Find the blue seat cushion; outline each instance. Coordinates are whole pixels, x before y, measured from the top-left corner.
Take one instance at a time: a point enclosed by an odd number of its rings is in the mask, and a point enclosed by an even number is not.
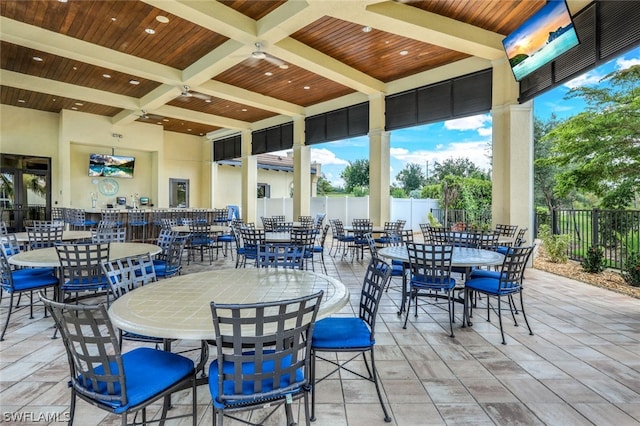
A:
[[[214,241],[212,238],[206,237],[193,237],[195,238],[191,238],[190,243],[192,245],[212,245]]]
[[[233,236],[231,235],[226,234],[218,236],[218,241],[225,242],[234,242],[235,240]]]
[[[100,402],[112,408],[118,414],[124,412],[128,409],[144,402],[194,373],[194,364],[192,360],[180,355],[150,348],[138,348],[122,355],[127,390],[128,404],[122,405],[120,401],[99,400]],[[94,389],[89,382],[88,390],[107,395],[107,385],[103,382],[98,382],[98,389]],[[96,367],[95,371],[99,374],[104,372],[103,365]],[[114,363],[110,363],[111,372],[117,372],[117,367]],[[116,393],[121,393],[120,387],[116,385]],[[78,379],[82,384],[82,375]]]
[[[488,278],[499,279],[502,272],[498,271],[492,271],[480,269],[474,269],[471,273],[469,278],[471,279],[478,278]]]
[[[350,348],[354,348],[354,350],[369,348],[375,344],[375,340],[371,339],[371,333],[368,326],[362,319],[355,317],[329,317],[317,321],[315,327],[312,338],[312,348],[322,350],[344,350]]]
[[[404,267],[401,265],[393,265],[392,263],[391,268],[391,276],[403,276],[404,274]],[[383,264],[378,266],[380,268],[385,272],[387,270],[388,266]]]
[[[15,271],[12,273],[13,277],[13,288],[3,285],[2,288],[9,292],[16,291],[22,291],[33,290],[46,287],[57,285],[59,281],[55,275],[51,274],[15,274],[20,271]]]
[[[404,266],[404,262],[396,259],[392,259],[392,265],[397,265]]]
[[[506,255],[510,247],[506,246],[498,246],[496,250],[497,252],[501,254]]]
[[[315,253],[322,253],[324,250],[325,249],[321,246],[313,246],[312,252],[313,251]]]
[[[13,271],[13,275],[14,279],[17,277],[39,275],[55,275],[54,268],[44,267],[40,268],[30,268],[18,269]]]
[[[75,279],[65,282],[61,286],[62,290],[69,291],[99,290],[104,288],[108,288],[109,284],[107,278],[103,276],[99,277],[93,277],[90,279]]]
[[[342,242],[351,242],[355,241],[355,237],[353,236],[342,236],[344,237],[339,237],[338,240]]]
[[[220,396],[218,383],[219,377],[219,364],[217,359],[211,362],[209,370],[209,386],[213,403],[216,408],[223,408],[227,406],[239,405],[251,403],[258,400],[251,398],[222,402]],[[303,370],[297,369],[295,377],[292,382],[289,374],[282,375],[280,379],[279,388],[284,388],[298,383],[302,384],[304,380]],[[255,393],[254,388],[254,381],[247,380],[243,382],[242,395],[251,395]],[[230,380],[226,380],[223,384],[223,395],[237,395],[234,390],[234,382]],[[253,374],[255,371],[255,362],[242,363],[242,371],[234,374]],[[262,388],[261,393],[269,392],[274,390],[272,379],[264,379],[261,384]],[[274,372],[274,360],[268,360],[263,362],[261,368],[264,373]],[[234,365],[232,362],[223,362],[223,373],[228,374],[235,372]],[[286,356],[281,361],[281,368],[285,368],[291,364],[291,356]],[[301,388],[295,388],[287,392],[291,394],[298,392]]]
[[[456,280],[450,277],[442,280],[440,279],[435,279],[432,277],[422,275],[414,274],[411,278],[411,286],[420,289],[425,289],[444,290],[442,291],[450,290],[454,288],[456,284]]]
[[[486,277],[481,277],[479,278],[474,278],[469,280],[465,283],[465,287],[475,291],[478,291],[486,294],[499,296],[511,294],[519,292],[521,287],[520,287],[519,283],[512,283],[511,285],[507,283],[502,283],[502,289],[500,286],[501,284],[499,279]]]
[[[154,267],[157,276],[164,277],[174,275],[176,274],[179,268],[176,266],[170,266],[168,267],[166,262],[163,260],[153,259]],[[150,272],[150,270],[147,271]]]

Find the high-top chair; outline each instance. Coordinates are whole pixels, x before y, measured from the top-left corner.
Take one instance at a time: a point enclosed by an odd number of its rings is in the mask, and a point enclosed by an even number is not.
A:
[[[318,383],[342,369],[374,383],[383,412],[385,421],[390,423],[391,419],[384,404],[379,384],[374,355],[375,337],[375,327],[380,300],[384,289],[390,276],[390,267],[384,262],[372,256],[365,275],[360,300],[358,317],[330,317],[319,320],[316,324],[311,344],[312,370],[311,378],[312,388],[311,419],[315,421],[315,409],[316,391]],[[333,364],[336,368],[320,379],[316,379],[316,363],[318,359]],[[369,376],[363,375],[350,369],[348,363],[355,359],[361,354]],[[320,356],[324,352],[335,353],[356,353],[353,357],[345,361],[337,361]],[[370,353],[370,366],[365,354]]]
[[[304,247],[285,243],[270,243],[258,245],[257,254],[257,261],[256,266],[260,268],[268,268],[303,269],[304,262],[303,264]]]
[[[153,403],[164,398],[161,420],[191,417],[193,426],[197,425],[196,397],[196,372],[193,361],[181,355],[146,347],[141,347],[122,354],[117,333],[109,318],[106,307],[102,305],[67,304],[55,302],[41,295],[41,298],[51,313],[57,327],[60,331],[69,362],[71,397],[69,424],[73,424],[77,397],[98,408],[122,416],[122,425],[127,424],[127,415],[141,411],[143,416],[134,424],[147,424],[146,408]],[[192,413],[167,417],[169,402],[168,398],[172,393],[190,387],[192,394]]]
[[[281,404],[285,406],[287,425],[295,424],[291,405],[293,400],[303,398],[306,424],[309,425],[308,394],[312,386],[310,371],[310,349],[315,321],[322,296],[321,292],[295,299],[264,303],[248,304],[218,304],[210,302],[216,339],[217,358],[211,362],[209,372],[209,385],[213,407],[213,425],[223,426],[224,416],[236,419],[231,413],[276,405],[260,422],[241,421],[246,424],[261,425]]]
[[[63,223],[55,224],[50,224],[45,226],[29,227],[26,228],[29,241],[29,249],[32,250],[43,248],[53,247],[55,243],[62,241],[63,231]]]
[[[103,291],[107,291],[107,304],[109,301],[109,286],[100,266],[101,262],[108,261],[110,247],[109,243],[90,244],[86,243],[57,243],[55,246],[60,261],[61,281],[60,290],[61,296],[61,300],[68,301],[63,297],[68,293],[75,294],[74,301],[80,297],[80,293],[88,292],[93,293]]]
[[[91,228],[97,225],[97,222],[86,218],[85,210],[80,209],[69,209],[69,213],[70,226],[74,229],[80,229],[84,230],[88,227]]]
[[[131,241],[136,240],[145,241],[147,237],[146,234],[148,222],[145,215],[145,212],[141,211],[132,211],[128,213],[127,219],[128,217],[127,223],[128,235],[127,239]],[[139,238],[135,238],[137,233]]]

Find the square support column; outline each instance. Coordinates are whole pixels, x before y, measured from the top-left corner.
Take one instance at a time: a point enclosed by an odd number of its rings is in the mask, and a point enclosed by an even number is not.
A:
[[[304,117],[294,117],[293,122],[293,166],[294,180],[293,203],[293,219],[295,220],[301,215],[309,215],[310,211],[311,183],[310,170],[310,147],[304,145],[305,141],[304,136],[305,134]]]
[[[243,130],[241,134],[241,148],[242,174],[241,187],[242,195],[241,199],[242,219],[247,223],[256,223],[257,193],[257,156],[252,155],[252,134],[250,130]]]
[[[382,94],[370,97],[369,163],[370,167],[369,174],[369,217],[375,225],[381,225],[390,219],[390,141],[389,132],[384,131],[385,115],[385,97]]]

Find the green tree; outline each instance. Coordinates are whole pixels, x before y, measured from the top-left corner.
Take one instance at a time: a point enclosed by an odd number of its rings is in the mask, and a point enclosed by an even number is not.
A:
[[[345,191],[350,194],[356,188],[360,188],[364,190],[368,190],[369,184],[369,159],[359,159],[349,163],[349,165],[345,167],[341,174],[341,178],[345,181]]]
[[[551,211],[554,207],[558,206],[558,198],[554,190],[555,184],[555,177],[558,172],[558,166],[551,164],[545,164],[545,159],[549,157],[552,146],[551,140],[545,137],[551,130],[559,124],[559,121],[553,113],[548,121],[543,121],[537,118],[534,119],[534,196],[536,205],[544,205]]]
[[[476,166],[472,161],[467,158],[450,158],[445,160],[441,163],[435,161],[433,168],[433,172],[429,175],[428,183],[437,183],[443,181],[446,176],[450,175],[468,178],[473,178],[489,180],[490,178],[489,173]]]
[[[419,189],[423,186],[425,182],[425,178],[424,174],[420,165],[415,163],[408,163],[396,176],[396,180],[402,184],[402,187],[405,193],[409,193],[413,190]]]
[[[545,136],[553,143],[550,155],[542,164],[563,167],[557,176],[555,190],[560,196],[565,196],[575,189],[594,193],[602,198],[601,206],[607,208],[624,208],[632,204],[640,189],[640,98],[640,64],[624,70],[617,71],[606,76],[598,87],[582,87],[573,89],[567,94],[567,98],[582,98],[587,104],[585,111],[564,121]]]
[[[323,176],[322,176],[318,178],[317,185],[317,191],[318,195],[324,195],[328,193],[334,192],[334,188],[329,181]]]

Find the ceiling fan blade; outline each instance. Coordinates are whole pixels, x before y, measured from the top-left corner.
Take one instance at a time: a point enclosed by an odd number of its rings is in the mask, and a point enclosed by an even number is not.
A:
[[[285,65],[285,62],[277,58],[270,55],[267,55],[264,59],[269,62],[279,67]]]
[[[210,96],[202,93],[196,92],[191,92],[191,96],[202,100],[210,100],[211,98]]]

